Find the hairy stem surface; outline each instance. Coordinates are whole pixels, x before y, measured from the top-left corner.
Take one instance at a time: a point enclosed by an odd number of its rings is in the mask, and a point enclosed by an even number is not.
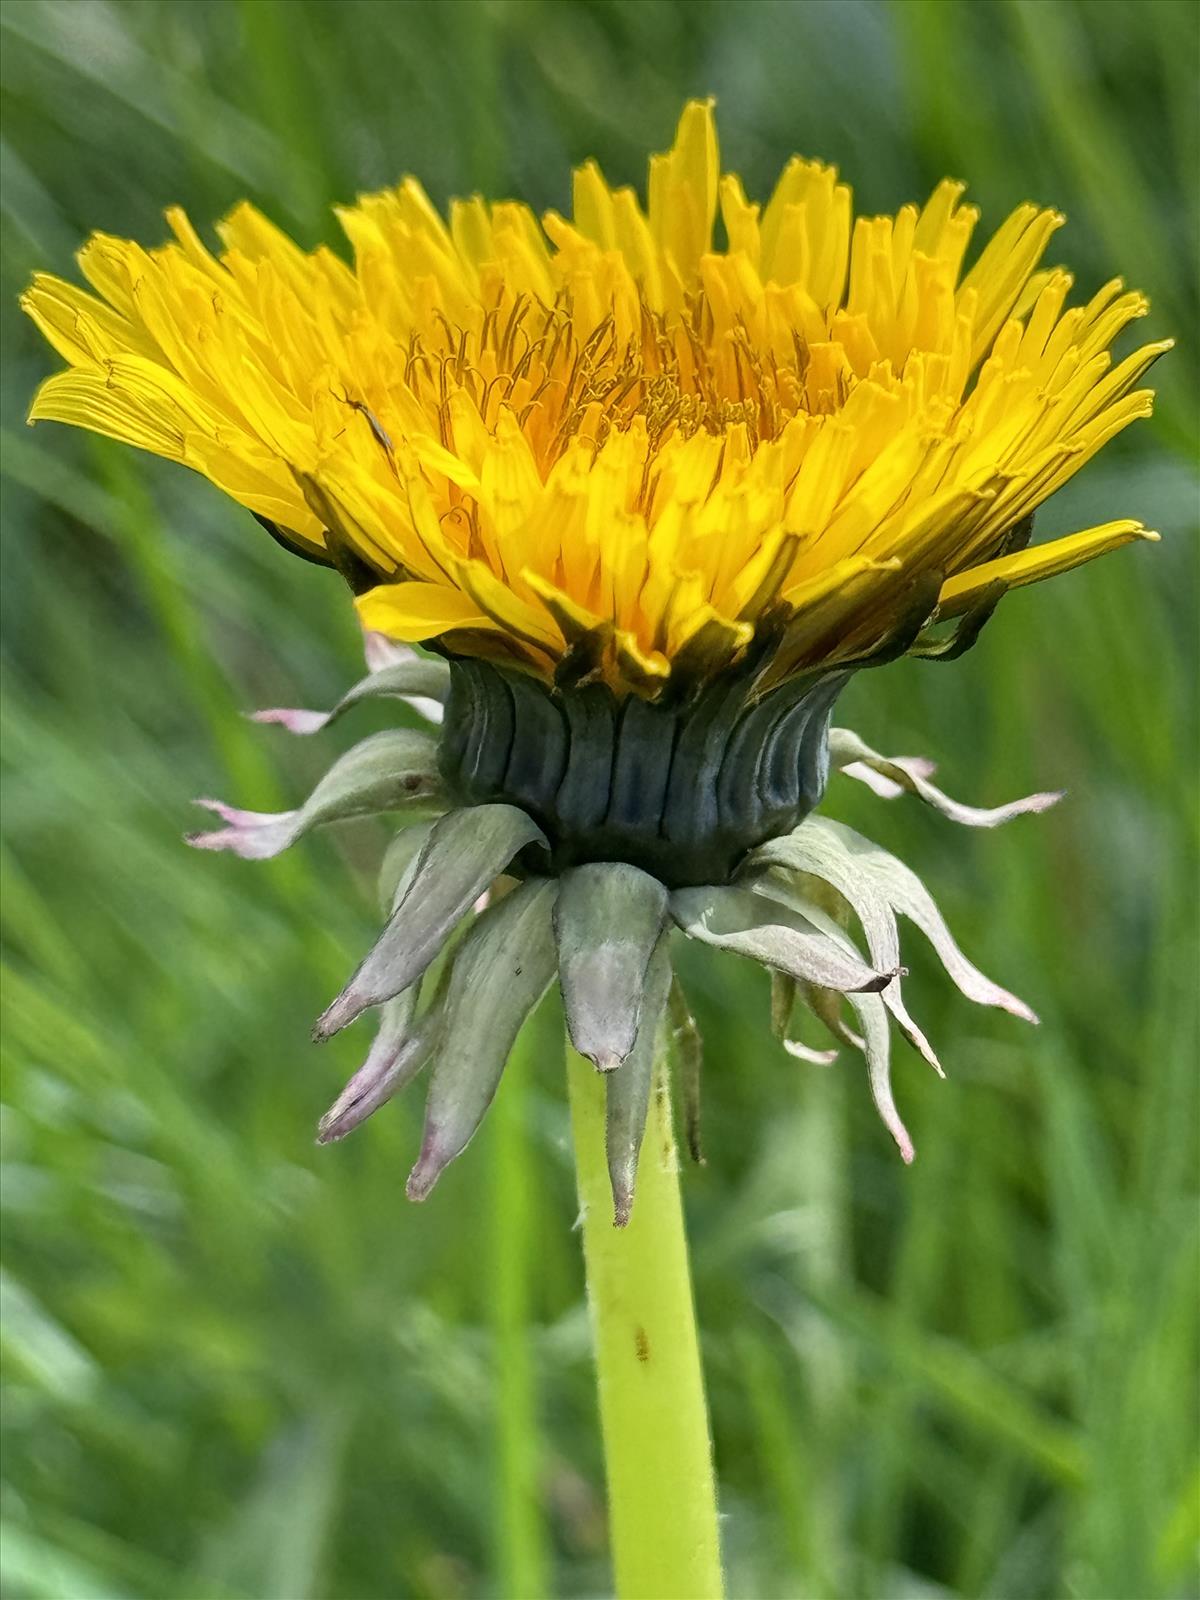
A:
[[[605,1154],[605,1084],[592,1066],[568,1048],[568,1076],[590,1309],[594,1338],[607,1476],[611,1547],[618,1600],[719,1600],[723,1593],[712,1455],[664,1058],[658,1064],[632,1216],[626,1229],[614,1228]]]
[[[513,1052],[491,1115],[493,1236],[489,1254],[493,1267],[490,1301],[495,1353],[495,1442],[497,1461],[493,1515],[495,1570],[500,1592],[507,1596],[540,1596],[548,1593],[549,1563],[539,1481],[541,1467],[531,1304],[535,1259],[534,1216],[525,1110],[530,1080],[532,1028],[525,1027]]]

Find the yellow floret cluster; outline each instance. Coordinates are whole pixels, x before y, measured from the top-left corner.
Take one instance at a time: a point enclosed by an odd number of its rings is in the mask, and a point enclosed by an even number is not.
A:
[[[35,277],[23,304],[69,367],[43,384],[30,414],[92,429],[194,467],[301,552],[354,570],[364,624],[402,641],[441,640],[451,652],[500,656],[548,678],[574,647],[588,641],[599,674],[618,691],[655,696],[682,665],[709,677],[736,660],[768,617],[776,636],[775,676],[861,656],[888,633],[918,579],[940,584],[938,615],[959,616],[985,593],[1059,572],[1145,532],[1136,521],[1113,522],[1037,548],[1012,550],[1013,531],[1111,437],[1152,405],[1139,380],[1168,342],[1148,344],[1114,365],[1109,346],[1148,303],[1115,281],[1069,310],[1070,275],[1038,266],[1060,215],[1021,205],[962,271],[977,216],[954,181],[892,217],[853,218],[850,192],[830,166],[793,159],[764,207],[749,202],[737,177],[721,176],[712,106],[687,106],[671,152],[651,159],[646,209],[631,188],[610,188],[593,162],[575,172],[572,219],[509,202],[455,201],[444,221],[414,179],[339,211],[354,265],[324,248],[306,253],[247,204],[218,226],[223,252],[213,256],[178,209],[167,214],[176,241],[156,250],[97,234],[78,257],[94,295],[50,276]]]

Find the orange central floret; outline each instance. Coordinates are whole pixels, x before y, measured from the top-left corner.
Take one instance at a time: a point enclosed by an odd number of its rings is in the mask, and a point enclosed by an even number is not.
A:
[[[552,307],[526,297],[508,297],[485,314],[479,330],[441,324],[430,340],[415,332],[406,344],[405,383],[436,422],[443,446],[454,448],[454,424],[449,395],[464,390],[486,428],[495,433],[503,410],[514,413],[543,478],[573,439],[599,447],[614,428],[623,432],[641,418],[652,453],[673,433],[685,439],[702,429],[717,436],[741,424],[752,450],[764,439],[774,439],[797,412],[830,413],[846,401],[850,381],[845,373],[814,366],[806,338],[795,330],[784,358],[757,350],[743,321],[717,340],[711,304],[701,292],[690,297],[680,316],[669,318],[640,301],[638,327],[622,338],[612,312],[585,335],[577,326],[571,294],[563,290]],[[390,450],[390,442],[381,424],[373,430],[378,443]],[[348,401],[372,421],[374,416],[362,402]],[[833,387],[821,383],[832,375]]]
[[[517,663],[545,678],[581,642],[614,689],[655,696],[679,662],[710,676],[738,658],[768,615],[779,637],[774,676],[860,656],[891,631],[918,585],[940,584],[940,615],[957,616],[1000,588],[1052,574],[1142,534],[1140,523],[1118,521],[1030,551],[1013,549],[1014,530],[1114,434],[1151,405],[1137,381],[1165,344],[1148,345],[1114,366],[1108,346],[1148,305],[1113,281],[1084,306],[1064,310],[1071,277],[1035,269],[1060,216],[1022,205],[962,275],[976,214],[947,180],[921,210],[852,221],[850,193],[831,168],[793,159],[765,207],[749,204],[736,177],[720,177],[711,106],[688,106],[671,153],[652,159],[646,212],[630,189],[610,190],[593,163],[576,172],[572,222],[513,203],[454,202],[444,223],[413,179],[338,213],[355,252],[353,268],[325,249],[306,254],[246,205],[220,225],[224,254],[210,255],[180,211],[167,214],[178,242],[157,251],[96,235],[79,259],[100,300],[54,278],[36,277],[24,305],[71,367],[42,387],[31,415],[79,424],[187,463],[273,526],[286,543],[353,576],[364,622],[392,636]],[[713,247],[719,212],[726,248]]]

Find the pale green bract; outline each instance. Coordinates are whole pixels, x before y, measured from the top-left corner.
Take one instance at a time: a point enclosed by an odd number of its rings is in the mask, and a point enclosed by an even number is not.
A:
[[[299,809],[276,815],[247,812],[203,800],[227,825],[188,842],[258,860],[275,856],[313,828],[372,813],[398,814],[404,823],[385,854],[379,896],[387,919],[376,944],[316,1024],[315,1038],[324,1039],[370,1009],[379,1010],[378,1031],[365,1061],[318,1125],[321,1143],[343,1138],[430,1064],[424,1135],[406,1192],[420,1201],[470,1141],[490,1105],[518,1031],[557,977],[572,1042],[607,1078],[607,1156],[617,1226],[629,1220],[658,1047],[670,1043],[677,1064],[689,1147],[698,1158],[699,1033],[671,962],[672,941],[684,936],[759,962],[772,972],[772,1030],[793,1056],[818,1063],[832,1061],[843,1045],[864,1055],[875,1106],[906,1162],[915,1154],[891,1090],[890,1017],[939,1074],[939,1059],[902,1001],[899,916],[917,923],[964,996],[1036,1023],[1029,1006],[982,974],[960,950],[930,895],[913,870],[848,827],[817,814],[746,854],[730,882],[669,890],[648,872],[623,861],[589,861],[551,877],[538,874],[536,847],[547,842],[535,818],[517,805],[454,805],[438,783],[436,738],[403,728],[372,735],[341,756]],[[988,810],[954,802],[930,781],[932,764],[918,757],[882,757],[847,729],[829,733],[831,764],[888,799],[907,792],[960,824],[989,827],[1052,804],[1060,796],[1044,792]],[[308,735],[363,701],[399,697],[436,716],[449,684],[444,664],[368,637],[369,675],[328,713],[278,709],[256,718]],[[832,1040],[823,1051],[792,1036],[797,1005],[809,1010]]]

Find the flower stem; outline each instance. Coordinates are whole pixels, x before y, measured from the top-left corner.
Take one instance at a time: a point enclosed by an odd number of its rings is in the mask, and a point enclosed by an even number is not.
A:
[[[631,1220],[625,1229],[614,1228],[605,1153],[605,1085],[600,1075],[568,1046],[568,1078],[608,1488],[610,1539],[618,1600],[719,1600],[723,1593],[712,1454],[664,1060],[660,1055]]]
[[[493,1240],[489,1254],[493,1267],[490,1301],[495,1352],[495,1433],[496,1459],[493,1536],[498,1592],[509,1597],[538,1597],[548,1593],[548,1560],[539,1486],[541,1464],[530,1306],[534,1259],[534,1208],[524,1111],[528,1092],[532,1028],[526,1027],[513,1050],[491,1115]]]

